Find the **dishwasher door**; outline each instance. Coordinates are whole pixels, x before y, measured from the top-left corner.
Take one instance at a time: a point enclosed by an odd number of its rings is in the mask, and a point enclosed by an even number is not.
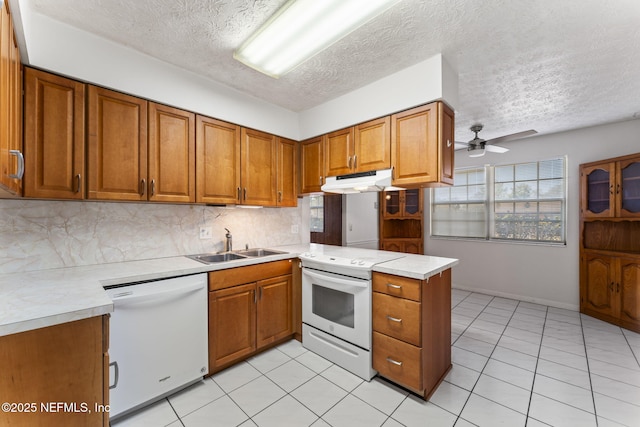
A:
[[[130,285],[105,290],[114,302],[114,309],[110,321],[110,415],[112,419],[192,383],[208,373],[208,340],[207,277],[205,273]]]

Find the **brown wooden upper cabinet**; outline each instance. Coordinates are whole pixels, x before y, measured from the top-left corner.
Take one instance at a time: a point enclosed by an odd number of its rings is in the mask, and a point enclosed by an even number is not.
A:
[[[317,137],[300,142],[300,194],[307,194],[321,192],[321,187],[324,182],[324,160],[323,156],[324,148],[324,139],[322,135]]]
[[[22,155],[23,146],[22,139],[22,71],[20,59],[20,53],[18,47],[8,3],[6,0],[1,8],[0,21],[0,165],[0,190],[6,191],[11,196],[18,196],[22,195],[23,183],[20,171],[24,165]]]
[[[293,207],[297,206],[297,149],[298,145],[295,141],[283,138],[278,138],[277,165],[277,206],[284,207]]]
[[[182,110],[155,103],[149,101],[148,156],[148,199],[152,201],[167,202],[181,202],[186,203],[195,202],[195,114]]]
[[[622,157],[616,161],[606,161],[598,163],[592,163],[582,166],[580,175],[582,195],[581,200],[581,214],[586,218],[610,218],[617,217],[640,218],[640,155]]]
[[[242,128],[241,133],[241,191],[243,204],[267,206],[277,206],[277,201],[277,153],[276,137],[270,134],[250,129]]]
[[[389,168],[391,163],[390,157],[390,119],[388,116],[330,133],[326,136],[325,145],[326,167],[326,176],[334,176]]]
[[[24,140],[26,160],[24,183],[24,197],[67,199],[84,199],[85,158],[85,84],[38,70],[25,68],[25,123]]]
[[[430,186],[436,184],[453,184],[454,161],[454,112],[442,102],[435,102],[398,113],[391,116],[391,163],[394,170],[393,184],[402,187],[411,187]]]
[[[195,114],[154,103],[149,103],[144,99],[89,85],[88,126],[88,199],[140,201],[195,202]]]
[[[203,116],[197,115],[197,157],[196,175],[197,179],[197,194],[196,201],[200,203],[223,204],[234,204],[240,202],[240,167],[241,159],[240,140],[241,132],[239,126]]]

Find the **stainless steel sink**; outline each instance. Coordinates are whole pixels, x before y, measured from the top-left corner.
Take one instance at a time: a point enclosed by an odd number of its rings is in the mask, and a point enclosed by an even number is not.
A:
[[[186,257],[206,264],[210,264],[224,262],[241,259],[245,259],[248,257],[236,253],[226,252],[228,253],[210,254],[206,254],[190,255]]]
[[[286,253],[285,252],[269,249],[259,248],[255,248],[253,249],[243,250],[237,251],[237,253],[247,257],[261,257]]]

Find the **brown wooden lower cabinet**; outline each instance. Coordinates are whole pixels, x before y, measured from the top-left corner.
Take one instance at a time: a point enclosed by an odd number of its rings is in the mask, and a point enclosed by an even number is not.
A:
[[[14,405],[13,410],[0,412],[0,426],[109,426],[108,412],[102,410],[108,403],[108,316],[99,316],[62,324],[0,337],[0,401]]]
[[[640,257],[606,255],[595,252],[586,252],[583,256],[581,278],[582,276],[581,293],[581,312],[640,333]]]
[[[446,375],[451,367],[451,270],[447,269],[440,274],[421,280],[374,272],[372,309],[373,315],[373,338],[372,343],[373,367],[382,376],[407,388],[428,399]]]
[[[269,346],[274,345],[292,336],[293,332],[292,301],[292,259],[210,272],[209,277],[209,369],[211,374],[244,359]]]

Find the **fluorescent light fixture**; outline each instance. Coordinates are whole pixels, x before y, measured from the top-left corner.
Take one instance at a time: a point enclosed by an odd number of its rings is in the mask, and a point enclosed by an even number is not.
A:
[[[234,52],[234,58],[248,66],[272,77],[277,78],[318,53],[400,1],[401,0],[290,0],[255,33]]]

